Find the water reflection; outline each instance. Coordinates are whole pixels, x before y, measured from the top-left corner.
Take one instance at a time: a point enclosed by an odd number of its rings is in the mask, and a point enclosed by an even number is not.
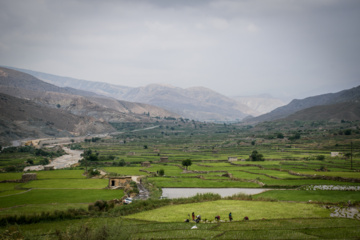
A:
[[[173,198],[185,198],[194,196],[199,193],[199,194],[208,193],[213,193],[218,194],[222,197],[232,196],[232,195],[240,193],[251,195],[261,193],[265,191],[272,190],[272,189],[250,188],[164,188],[162,189],[163,193],[162,196],[165,197],[172,199]]]

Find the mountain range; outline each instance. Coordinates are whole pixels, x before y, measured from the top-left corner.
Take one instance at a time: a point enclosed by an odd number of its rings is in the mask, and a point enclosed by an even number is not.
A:
[[[185,118],[203,121],[239,121],[248,116],[258,116],[274,109],[277,107],[285,105],[284,101],[267,96],[246,97],[246,98],[237,97],[233,98],[225,96],[210,89],[203,87],[194,87],[185,89],[168,85],[152,84],[142,87],[135,88],[100,82],[94,82],[67,77],[63,77],[45,73],[22,69],[14,69],[28,73],[44,81],[60,87],[70,87],[86,91],[93,92],[100,95],[114,98],[119,100],[123,100],[133,102],[138,102],[157,106],[180,115]]]
[[[177,118],[181,116],[152,105],[122,101],[107,97],[102,96],[89,92],[68,87],[64,88],[53,85],[40,80],[29,74],[6,68],[0,67],[0,94],[1,99],[0,134],[0,141],[3,142],[24,138],[34,138],[50,136],[56,137],[61,136],[69,136],[109,132],[116,131],[108,122],[154,122],[161,118],[168,117]]]
[[[31,74],[0,66],[0,144],[12,140],[27,138],[70,136],[113,132],[115,130],[110,123],[125,122],[150,122],[166,121],[164,119],[188,118],[193,120],[210,121],[238,121],[242,120],[244,124],[255,124],[266,121],[285,120],[289,121],[300,120],[313,121],[320,120],[337,121],[346,120],[351,121],[360,119],[360,86],[338,92],[309,97],[304,99],[295,99],[285,106],[279,101],[268,96],[229,98],[205,87],[196,87],[184,89],[167,85],[151,84],[147,86],[134,88],[103,83],[79,80],[26,70]],[[268,111],[278,105],[281,106],[269,112],[259,116],[260,112]],[[33,75],[43,78],[41,80]],[[264,100],[268,104],[263,104]]]
[[[247,119],[246,122],[251,123],[257,123],[267,121],[272,121],[281,119],[296,120],[337,120],[335,121],[344,120],[360,120],[360,113],[359,109],[360,101],[360,86],[334,93],[330,93],[306,98],[301,100],[297,99],[292,100],[289,104],[278,108],[266,114],[256,117]]]

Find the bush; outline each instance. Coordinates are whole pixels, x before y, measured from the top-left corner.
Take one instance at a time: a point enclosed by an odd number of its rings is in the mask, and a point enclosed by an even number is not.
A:
[[[253,161],[263,161],[265,160],[262,154],[258,153],[257,150],[255,150],[251,153],[250,158],[250,160]]]
[[[159,175],[162,176],[164,176],[165,172],[164,169],[160,169],[159,171]]]
[[[90,168],[88,172],[89,177],[97,176],[100,175],[100,171],[98,171],[98,170],[94,168]]]
[[[316,160],[320,160],[321,161],[325,159],[325,156],[323,155],[318,155],[317,157],[316,155]]]
[[[49,164],[49,159],[47,158],[45,158],[41,160],[38,162],[42,165],[46,165]]]

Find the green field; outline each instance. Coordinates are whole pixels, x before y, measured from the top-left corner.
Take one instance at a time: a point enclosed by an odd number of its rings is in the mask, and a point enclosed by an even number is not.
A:
[[[129,129],[150,127],[151,123],[113,123],[121,134],[94,142],[77,143],[85,150],[91,150],[98,156],[97,160],[82,161],[80,166],[69,169],[37,172],[37,180],[24,183],[10,181],[21,179],[22,172],[15,172],[30,159],[38,162],[43,158],[28,152],[0,153],[1,165],[0,182],[0,220],[13,216],[27,215],[19,220],[36,218],[44,212],[52,214],[69,209],[82,209],[83,215],[65,219],[58,218],[30,224],[9,225],[0,227],[1,239],[177,239],[307,239],[316,238],[357,239],[360,234],[359,220],[349,219],[329,218],[331,212],[323,206],[347,207],[348,201],[358,210],[360,202],[359,191],[307,190],[306,186],[321,185],[360,186],[360,135],[358,122],[326,123],[320,122],[310,122],[278,123],[268,122],[255,126],[245,126],[234,124],[218,124],[173,120],[159,123],[159,128],[133,132]],[[118,205],[108,211],[90,212],[87,206],[98,200],[120,199],[128,193],[129,189],[119,190],[106,189],[109,176],[141,176],[145,187],[150,190],[150,200],[137,200],[131,205]],[[189,199],[165,200],[158,200],[163,187],[182,188],[264,188],[278,189],[251,196],[240,195],[227,198],[193,200]],[[213,221],[216,215],[220,215],[222,220],[226,220],[230,211],[233,216],[234,222],[199,223],[196,230],[191,230],[195,223],[183,223],[191,212],[201,215],[203,220]],[[107,172],[108,176],[94,178],[84,175],[87,166]],[[264,155],[265,161],[250,161],[249,156],[255,150]],[[350,127],[354,130],[351,135],[340,135],[339,132]],[[345,154],[339,157],[330,158],[330,152],[340,152]],[[191,160],[191,165],[186,168],[182,164],[183,160]],[[231,163],[227,161],[228,157],[237,157],[238,161]],[[296,133],[300,133],[301,139],[289,140]],[[150,167],[141,167],[141,162],[150,161]],[[352,161],[344,155],[353,151]],[[161,157],[168,157],[169,162],[159,162]],[[276,137],[279,131],[285,136],[280,139]],[[243,221],[244,216],[248,216],[251,220]],[[160,170],[164,170],[164,176],[159,176]],[[353,149],[349,148],[353,142]]]
[[[128,218],[132,218],[140,220],[164,222],[180,222],[187,218],[190,213],[195,212],[195,215],[201,215],[203,220],[207,219],[213,221],[215,216],[219,215],[221,219],[228,220],[228,215],[231,211],[234,221],[240,221],[246,216],[253,220],[268,219],[305,218],[312,218],[329,217],[331,213],[327,209],[314,205],[300,203],[296,204],[292,203],[246,201],[226,200],[220,200],[211,202],[201,203],[183,204],[175,206],[169,206],[145,212],[134,214],[127,217]]]

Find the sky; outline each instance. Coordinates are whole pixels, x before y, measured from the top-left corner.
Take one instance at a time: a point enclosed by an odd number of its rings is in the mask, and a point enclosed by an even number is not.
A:
[[[206,87],[228,96],[247,96],[267,93],[275,97],[290,99],[301,98],[331,92],[335,92],[360,85],[360,0],[354,0],[126,0],[0,0],[0,65],[22,68],[63,76],[133,87],[145,86],[152,83],[167,84],[183,88],[198,86]]]

